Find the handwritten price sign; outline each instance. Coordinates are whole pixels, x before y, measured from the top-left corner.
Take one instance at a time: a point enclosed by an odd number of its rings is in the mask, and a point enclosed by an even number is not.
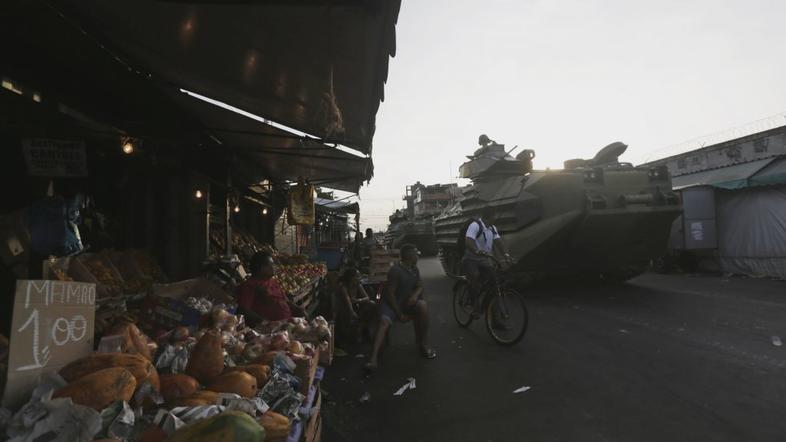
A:
[[[92,352],[96,293],[95,284],[87,283],[40,280],[17,280],[10,343],[10,347],[7,383],[2,405],[14,409],[25,402],[40,376],[57,371],[63,366]]]

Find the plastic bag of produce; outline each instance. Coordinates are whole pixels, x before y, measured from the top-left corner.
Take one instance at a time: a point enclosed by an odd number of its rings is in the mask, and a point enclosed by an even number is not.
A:
[[[295,392],[287,376],[276,372],[273,374],[268,382],[261,391],[259,395],[266,403],[271,404],[275,403],[279,398]]]
[[[51,399],[53,391],[66,385],[65,381],[58,375],[48,375],[41,378],[38,385],[34,390],[30,401],[14,414],[7,426],[6,432],[10,442],[18,442],[40,440],[45,440],[49,442],[90,442],[101,430],[101,419],[98,412],[90,408],[74,404],[70,398]]]
[[[276,412],[290,418],[290,420],[294,420],[298,418],[298,412],[305,396],[293,391],[282,396],[271,406],[271,409]]]
[[[222,393],[219,395],[220,405],[224,406],[226,411],[236,410],[244,412],[253,417],[258,416],[266,412],[270,408],[264,400],[258,397],[250,398],[243,398],[236,394],[228,393]]]
[[[127,402],[121,401],[117,401],[100,412],[100,416],[102,423],[102,429],[97,438],[111,438],[125,440],[129,438],[133,432],[135,421],[135,414]]]
[[[316,193],[313,185],[308,185],[304,183],[300,183],[294,186],[289,189],[289,201],[287,213],[288,223],[291,225],[313,225],[315,222],[315,213],[314,198]]]

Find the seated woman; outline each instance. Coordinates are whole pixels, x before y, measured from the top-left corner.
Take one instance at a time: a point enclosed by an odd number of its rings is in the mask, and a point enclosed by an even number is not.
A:
[[[265,252],[258,252],[251,258],[251,277],[237,288],[238,312],[244,315],[248,324],[252,326],[264,320],[277,321],[287,320],[294,316],[304,316],[302,309],[290,302],[281,286],[274,278],[274,263],[271,255]]]
[[[358,270],[354,268],[348,268],[339,279],[337,292],[339,305],[338,312],[339,325],[342,330],[350,331],[356,340],[362,336],[370,336],[369,330],[377,315],[377,307],[374,301],[371,300],[360,282],[360,274]]]

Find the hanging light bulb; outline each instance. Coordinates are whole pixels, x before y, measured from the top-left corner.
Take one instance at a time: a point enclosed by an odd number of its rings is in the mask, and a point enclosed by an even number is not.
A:
[[[233,209],[235,213],[239,213],[240,211],[240,207],[239,205],[235,205],[234,209]]]
[[[268,211],[267,207],[263,207],[262,212],[263,215],[265,215],[269,212]]]
[[[129,155],[133,153],[135,149],[134,145],[130,139],[125,141],[122,145],[122,150],[125,154]]]
[[[200,199],[203,197],[201,190],[197,189],[195,193],[195,198]]]

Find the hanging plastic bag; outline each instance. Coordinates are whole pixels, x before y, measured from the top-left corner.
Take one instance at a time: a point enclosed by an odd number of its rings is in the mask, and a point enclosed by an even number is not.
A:
[[[288,216],[288,223],[291,225],[311,225],[315,224],[315,208],[314,204],[315,198],[315,189],[313,185],[299,183],[298,185],[291,187],[289,193]]]

